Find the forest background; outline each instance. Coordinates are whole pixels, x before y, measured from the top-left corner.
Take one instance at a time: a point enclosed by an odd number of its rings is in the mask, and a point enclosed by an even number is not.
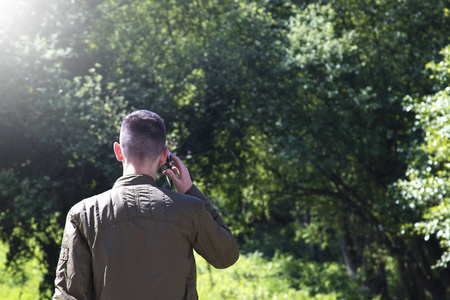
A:
[[[122,172],[111,151],[123,116],[137,108],[157,111],[166,121],[170,149],[185,161],[195,181],[219,209],[236,236],[241,250],[241,260],[229,270],[216,272],[199,259],[199,292],[202,299],[450,299],[450,204],[449,200],[450,140],[450,6],[447,0],[331,0],[327,1],[261,0],[192,0],[0,0],[0,220],[2,297],[14,299],[37,299],[51,296],[63,225],[69,208],[79,200],[110,188]]]

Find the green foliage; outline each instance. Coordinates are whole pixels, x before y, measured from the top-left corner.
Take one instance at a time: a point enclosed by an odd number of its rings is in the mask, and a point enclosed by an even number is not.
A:
[[[349,280],[344,266],[334,263],[321,265],[312,263],[306,263],[288,256],[276,256],[269,260],[264,258],[258,251],[247,255],[242,255],[234,266],[225,270],[216,270],[206,263],[202,258],[197,256],[198,288],[200,299],[295,299],[303,300],[310,299],[368,299],[357,292],[358,284]]]
[[[312,223],[333,247],[341,247],[348,267],[353,276],[362,276],[365,285],[375,294],[382,290],[386,293],[386,252],[392,254],[402,266],[408,265],[407,270],[399,270],[404,282],[418,282],[405,290],[423,290],[416,295],[425,295],[424,280],[440,280],[442,274],[429,272],[425,258],[420,258],[420,251],[433,254],[434,242],[421,242],[407,235],[402,235],[402,225],[415,221],[421,215],[409,207],[409,200],[389,192],[389,185],[404,177],[408,159],[417,140],[420,144],[420,132],[412,130],[415,120],[413,112],[404,110],[402,104],[405,94],[427,93],[431,86],[424,75],[423,67],[428,59],[434,58],[446,37],[441,31],[426,27],[433,39],[433,43],[413,33],[412,29],[423,27],[429,17],[436,16],[447,29],[449,23],[444,14],[444,4],[420,4],[420,12],[414,7],[417,1],[404,1],[395,4],[390,1],[378,1],[372,5],[358,1],[328,1],[330,5],[316,4],[306,5],[291,17],[289,37],[290,45],[285,67],[290,75],[289,95],[277,102],[274,110],[277,115],[266,135],[274,154],[264,167],[276,183],[262,187],[266,194],[274,195],[269,211],[271,219],[299,223],[300,237],[302,223]],[[433,293],[441,293],[442,289],[437,287]],[[423,272],[432,279],[424,279]],[[416,12],[412,21],[410,12]]]
[[[430,208],[427,211],[424,215],[424,221],[416,223],[415,227],[417,231],[425,235],[425,240],[429,240],[431,235],[435,235],[439,241],[441,246],[444,251],[439,258],[434,266],[443,268],[447,268],[450,261],[450,203],[447,199],[437,205]]]
[[[442,50],[443,59],[438,63],[432,62],[427,65],[432,72],[431,78],[436,80],[436,93],[416,99],[409,98],[405,100],[406,109],[416,111],[416,120],[414,130],[423,132],[424,138],[423,142],[416,145],[415,152],[407,173],[409,179],[399,182],[399,188],[402,192],[403,198],[408,200],[408,205],[423,215],[423,220],[410,225],[423,235],[425,240],[432,238],[438,239],[443,250],[441,256],[437,262],[437,266],[445,269],[450,261],[450,197],[450,184],[449,161],[450,153],[449,149],[450,137],[449,117],[450,111],[450,94],[448,69],[450,68],[450,45]]]
[[[448,259],[448,135],[448,48],[438,53],[448,42],[449,14],[445,1],[400,0],[256,1],[107,0],[93,1],[19,0],[10,5],[21,10],[0,10],[0,188],[0,238],[9,244],[8,263],[33,256],[35,247],[41,249],[45,284],[40,290],[51,289],[58,252],[61,227],[69,207],[83,198],[109,188],[121,172],[110,150],[123,115],[135,108],[154,109],[166,119],[171,150],[184,158],[194,179],[219,208],[237,236],[242,249],[272,257],[280,251],[291,255],[271,259],[256,255],[243,258],[242,263],[250,272],[236,275],[235,290],[222,291],[233,298],[241,287],[245,297],[255,292],[261,297],[322,297],[351,299],[351,291],[364,291],[364,297],[403,298],[444,298],[448,295],[446,271]],[[257,271],[266,275],[257,278],[268,289],[256,289],[256,281],[244,285]],[[428,240],[413,234],[412,227],[421,232]],[[430,270],[439,257],[439,269]],[[343,261],[351,277],[344,275]]]
[[[61,225],[70,206],[96,191],[103,190],[105,183],[111,184],[110,174],[119,174],[111,164],[113,156],[110,152],[112,142],[116,136],[126,103],[116,90],[113,83],[105,83],[93,69],[85,76],[66,79],[67,73],[61,66],[61,59],[71,52],[57,47],[55,40],[36,35],[19,38],[1,39],[0,44],[6,47],[3,58],[10,70],[20,70],[8,74],[2,73],[6,80],[2,82],[3,97],[0,103],[0,157],[2,161],[0,172],[2,191],[0,195],[0,238],[9,244],[8,260],[9,264],[22,258],[27,259],[33,256],[35,247],[42,250],[43,256],[42,261],[45,271],[42,292],[51,289],[54,276],[55,263],[59,252],[59,243],[61,236]]]
[[[23,273],[16,273],[10,268],[6,267],[7,263],[6,254],[8,250],[6,245],[0,242],[0,299],[7,300],[30,300],[39,299],[39,289],[42,278],[42,266],[37,258],[34,258],[28,261],[24,261],[22,260],[18,263],[22,264]]]
[[[269,260],[262,257],[261,253],[256,252],[243,255],[233,267],[225,270],[218,270],[213,268],[200,256],[196,255],[198,276],[197,285],[200,299],[240,299],[293,299],[306,300],[359,299],[367,299],[357,292],[358,286],[355,282],[349,281],[344,266],[334,263],[322,265],[302,262],[289,256],[276,256]],[[42,278],[43,272],[38,260],[34,258],[28,261],[22,261],[24,272],[20,274],[13,273],[11,269],[5,268],[7,247],[3,244],[0,250],[0,275],[0,298],[7,300],[41,299],[38,294],[40,282]],[[298,278],[298,270],[301,270],[302,278]]]

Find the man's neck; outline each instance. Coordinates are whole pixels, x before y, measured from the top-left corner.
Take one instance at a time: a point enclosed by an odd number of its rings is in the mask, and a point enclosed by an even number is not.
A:
[[[123,171],[123,175],[139,174],[143,174],[147,175],[151,177],[156,181],[156,179],[157,169],[153,168],[149,168],[141,167],[137,166],[137,167],[130,164],[126,165],[124,165]]]

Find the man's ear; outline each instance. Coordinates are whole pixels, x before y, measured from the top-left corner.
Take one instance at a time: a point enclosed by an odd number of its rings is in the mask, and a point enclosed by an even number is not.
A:
[[[161,167],[165,165],[166,163],[167,158],[169,150],[167,146],[165,146],[163,151],[161,153],[159,159],[159,164]]]
[[[115,142],[113,146],[113,149],[117,160],[119,161],[123,161],[123,155],[121,147],[119,143]]]

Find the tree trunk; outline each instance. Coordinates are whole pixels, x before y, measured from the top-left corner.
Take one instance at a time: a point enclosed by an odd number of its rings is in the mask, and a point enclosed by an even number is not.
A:
[[[359,257],[356,249],[351,238],[348,234],[343,234],[340,238],[340,244],[342,253],[345,261],[346,267],[348,271],[352,278],[354,280],[358,269],[362,264]]]

